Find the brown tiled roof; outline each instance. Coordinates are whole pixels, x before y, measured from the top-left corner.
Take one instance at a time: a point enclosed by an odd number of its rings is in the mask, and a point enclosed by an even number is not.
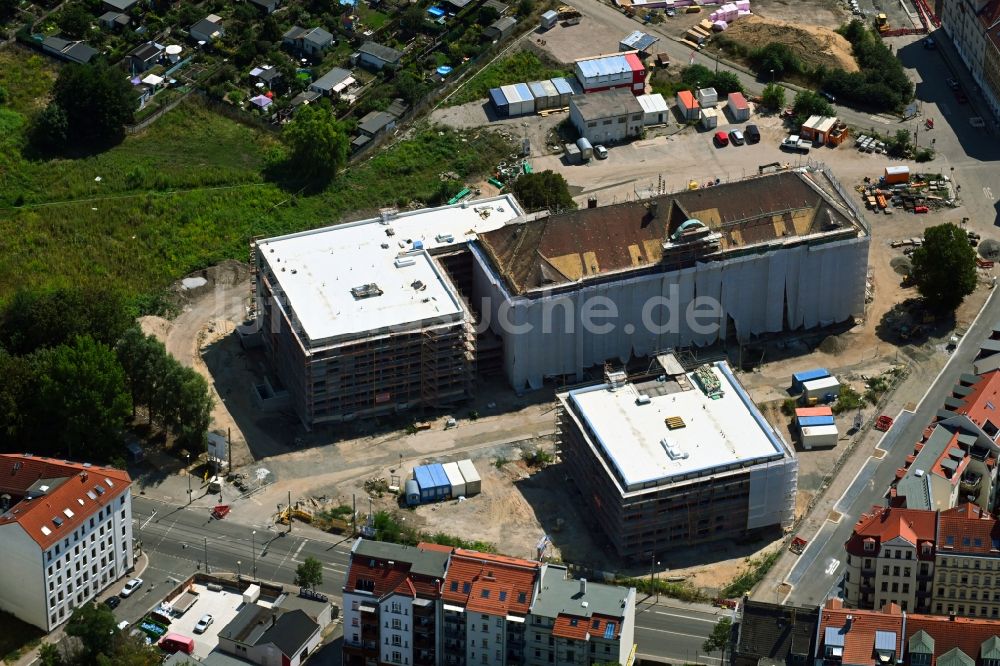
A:
[[[897,537],[902,537],[918,548],[917,557],[921,558],[920,545],[924,543],[934,543],[936,531],[936,511],[927,510],[874,506],[869,513],[863,515],[856,524],[851,536],[845,545],[846,550],[853,555],[861,555],[878,553],[882,544]],[[874,551],[865,551],[864,546],[865,539],[873,539],[876,545]],[[933,559],[933,552],[927,558]]]
[[[662,243],[688,219],[698,219],[712,230],[722,234],[723,249],[753,245],[787,236],[805,235],[819,230],[818,224],[830,216],[844,223],[844,218],[831,207],[805,174],[782,172],[691,191],[683,191],[640,202],[631,202],[558,214],[524,223],[508,225],[480,235],[479,243],[511,290],[518,293],[545,286],[553,286],[617,272],[639,270],[659,264],[663,258]]]
[[[839,629],[849,627],[844,634],[844,642],[842,664],[875,664],[873,657],[876,631],[894,632],[896,636],[895,656],[900,657],[904,654],[903,615],[898,605],[888,604],[880,611],[859,611],[855,609],[844,609],[842,599],[829,599],[822,611],[819,634],[820,645],[817,654],[823,654],[825,632],[828,627]],[[906,629],[909,634],[911,628],[908,621]]]
[[[465,607],[472,611],[496,615],[516,614],[526,615],[530,607],[534,586],[541,564],[532,561],[462,549],[456,549],[451,557],[442,593],[444,601]]]
[[[0,494],[9,494],[14,502],[11,508],[0,517],[0,525],[16,523],[44,550],[71,533],[101,507],[109,505],[130,487],[131,480],[127,472],[118,469],[19,454],[0,454]]]
[[[938,542],[940,550],[955,553],[971,553],[1000,555],[1000,551],[993,543],[1000,545],[1000,522],[973,504],[965,504],[940,513],[938,525]]]

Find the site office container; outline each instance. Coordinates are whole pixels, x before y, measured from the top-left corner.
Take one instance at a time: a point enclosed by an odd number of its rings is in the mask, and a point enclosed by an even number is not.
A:
[[[466,496],[469,497],[479,494],[481,491],[481,478],[471,459],[464,459],[457,463],[465,483]]]
[[[450,462],[442,465],[442,468],[448,478],[450,490],[450,497],[455,498],[460,496],[464,496],[466,491],[464,479],[459,469],[457,462]]]

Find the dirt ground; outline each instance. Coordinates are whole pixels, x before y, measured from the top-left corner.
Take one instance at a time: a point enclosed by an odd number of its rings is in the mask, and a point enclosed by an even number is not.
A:
[[[843,36],[826,27],[810,25],[797,21],[786,21],[759,16],[751,16],[733,22],[725,32],[725,36],[752,49],[760,48],[770,43],[786,44],[808,67],[813,68],[821,65],[829,69],[841,68],[849,72],[858,71],[858,66],[851,52],[851,45]]]

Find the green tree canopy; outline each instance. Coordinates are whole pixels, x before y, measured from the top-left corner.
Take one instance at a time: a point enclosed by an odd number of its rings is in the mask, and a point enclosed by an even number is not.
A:
[[[322,584],[323,578],[323,574],[322,563],[317,559],[310,556],[297,566],[294,580],[295,584],[306,588],[315,589],[318,585]]]
[[[329,110],[320,105],[308,105],[299,109],[292,120],[283,131],[284,140],[292,150],[291,160],[295,168],[308,178],[331,179],[347,163],[349,143],[345,129],[332,115]]]
[[[771,83],[765,86],[762,96],[762,102],[764,107],[772,111],[779,111],[784,107],[786,97],[785,92],[785,88],[779,84]]]
[[[516,197],[526,210],[531,211],[546,209],[553,211],[571,209],[576,207],[568,188],[568,184],[563,176],[550,170],[522,175],[514,183],[513,190]]]
[[[975,288],[977,280],[975,258],[975,251],[970,245],[965,231],[951,222],[925,229],[923,244],[911,256],[913,276],[918,290],[932,309],[953,311]]]
[[[53,102],[65,112],[68,125],[68,136],[72,143],[78,142],[95,147],[105,147],[121,139],[124,125],[133,121],[137,100],[127,79],[120,70],[99,62],[88,65],[70,65],[61,69],[53,88]]]
[[[124,373],[111,348],[86,336],[75,338],[71,345],[61,345],[44,353],[40,378],[40,399],[47,408],[49,436],[64,448],[68,457],[76,457],[109,459],[118,454],[126,419],[131,415],[131,401],[125,387]]]

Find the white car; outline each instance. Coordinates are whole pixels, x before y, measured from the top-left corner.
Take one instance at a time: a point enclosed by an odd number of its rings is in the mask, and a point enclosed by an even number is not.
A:
[[[602,145],[596,145],[593,150],[595,158],[602,160],[608,158],[608,150]]]
[[[128,581],[125,585],[123,589],[120,594],[121,597],[126,598],[135,592],[138,588],[142,586],[143,582],[142,578],[135,578]]]
[[[210,614],[206,614],[201,617],[197,623],[194,628],[194,633],[201,634],[205,632],[210,625],[214,622],[214,617]]]

